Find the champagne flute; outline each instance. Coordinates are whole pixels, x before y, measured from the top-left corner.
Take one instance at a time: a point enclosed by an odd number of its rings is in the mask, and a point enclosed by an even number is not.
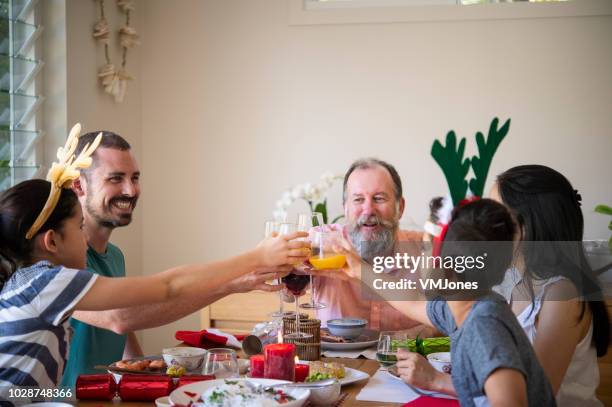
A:
[[[308,231],[312,228],[318,228],[320,231],[324,224],[322,212],[313,212],[311,213],[302,213],[298,215],[298,221],[297,225],[298,231]],[[312,273],[309,273],[310,277],[311,297],[311,301],[300,305],[301,308],[306,309],[321,309],[326,308],[327,305],[323,303],[314,301],[316,297],[315,287],[313,283],[313,277]],[[315,255],[316,248],[313,245],[313,255]]]
[[[265,233],[264,237],[266,238],[280,234],[280,227],[281,223],[277,221],[270,220],[265,222]],[[282,318],[284,315],[284,302],[282,297],[282,293],[283,292],[279,291],[279,307],[277,311],[271,313],[270,316],[274,318]],[[277,282],[278,285],[282,284],[281,279],[278,277]]]

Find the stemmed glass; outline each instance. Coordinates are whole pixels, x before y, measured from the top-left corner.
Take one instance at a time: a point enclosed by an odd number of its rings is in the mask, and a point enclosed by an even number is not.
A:
[[[405,332],[397,331],[382,331],[380,334],[377,349],[376,357],[381,366],[385,367],[389,367],[397,363],[396,353],[398,348],[407,346],[407,335]]]
[[[208,375],[214,375],[216,379],[229,378],[235,378],[239,377],[239,370],[236,353],[234,350],[223,348],[215,348],[209,349],[205,356],[203,374]]]
[[[298,231],[310,231],[311,228],[318,228],[320,231],[324,224],[322,213],[316,212],[310,213],[302,213],[298,215],[297,227]],[[315,301],[316,296],[312,273],[309,273],[310,277],[311,297],[311,301],[300,305],[301,308],[306,309],[319,309],[326,308],[327,305],[323,303]],[[313,244],[313,255],[316,255],[316,248]]]
[[[265,222],[265,233],[264,237],[266,238],[272,236],[278,235],[280,233],[280,229],[281,223],[277,221],[270,220]],[[278,311],[273,312],[269,315],[275,318],[279,318],[284,316],[284,302],[282,297],[282,293],[283,292],[279,291],[279,306]],[[277,284],[281,285],[281,278],[277,279]]]
[[[309,276],[304,271],[296,269],[300,265],[294,265],[294,268],[291,273],[282,278],[282,281],[288,290],[293,294],[295,299],[296,319],[296,332],[285,336],[286,338],[295,339],[312,337],[312,335],[300,332],[299,296],[303,294],[305,289],[309,282]],[[280,235],[294,233],[297,229],[297,225],[293,223],[282,223],[280,227]]]

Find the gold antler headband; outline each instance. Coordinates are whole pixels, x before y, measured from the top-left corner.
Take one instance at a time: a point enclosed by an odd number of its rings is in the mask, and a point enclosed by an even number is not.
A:
[[[49,196],[42,211],[28,231],[26,235],[26,239],[31,239],[46,222],[58,203],[62,188],[70,188],[73,181],[81,175],[79,169],[89,168],[92,162],[91,156],[99,144],[102,138],[102,133],[99,133],[91,145],[86,145],[79,155],[75,158],[74,154],[76,150],[81,130],[81,125],[77,123],[71,130],[67,140],[65,146],[59,148],[57,154],[58,162],[53,163],[47,175],[47,179],[51,184],[51,188]]]

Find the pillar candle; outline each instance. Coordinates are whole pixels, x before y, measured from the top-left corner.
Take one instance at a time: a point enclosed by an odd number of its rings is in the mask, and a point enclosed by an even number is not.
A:
[[[250,377],[255,378],[264,378],[265,362],[265,358],[263,354],[255,355],[250,357]]]
[[[271,344],[264,347],[264,378],[294,381],[295,375],[295,363],[294,359],[296,354],[296,348],[294,344]]]
[[[296,364],[295,367],[295,381],[298,382],[304,382],[307,377],[309,373],[309,365],[307,364]]]

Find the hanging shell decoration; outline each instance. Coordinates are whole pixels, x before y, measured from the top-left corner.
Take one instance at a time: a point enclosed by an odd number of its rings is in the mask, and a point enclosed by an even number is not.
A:
[[[117,0],[116,3],[118,7],[125,16],[126,20],[124,25],[118,31],[119,43],[123,50],[123,58],[120,69],[117,69],[110,59],[109,50],[111,31],[108,21],[106,19],[104,9],[104,0],[98,0],[100,5],[100,18],[95,24],[93,30],[93,36],[97,42],[104,46],[106,63],[98,71],[97,76],[104,91],[114,97],[115,102],[120,103],[124,100],[127,90],[127,81],[134,79],[127,71],[125,67],[127,63],[127,51],[130,49],[140,45],[139,36],[134,28],[130,26],[130,15],[135,9],[135,5],[133,0]]]

